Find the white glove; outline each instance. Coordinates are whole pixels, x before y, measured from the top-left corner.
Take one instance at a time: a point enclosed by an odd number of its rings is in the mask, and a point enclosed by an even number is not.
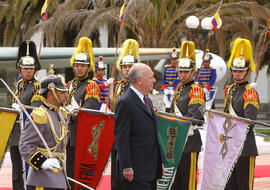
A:
[[[200,83],[197,81],[193,82],[197,85]]]
[[[21,112],[22,108],[21,107],[18,103],[14,103],[12,104],[12,108],[13,108],[19,112]]]
[[[250,85],[252,89],[256,89],[257,85],[257,83],[251,83]]]
[[[50,158],[46,160],[46,162],[45,160],[41,166],[42,169],[46,170],[50,169],[53,170],[55,168],[60,168],[61,166],[60,167],[60,162],[55,158]]]
[[[114,78],[110,78],[105,82],[105,86],[109,86],[110,85],[114,82]]]

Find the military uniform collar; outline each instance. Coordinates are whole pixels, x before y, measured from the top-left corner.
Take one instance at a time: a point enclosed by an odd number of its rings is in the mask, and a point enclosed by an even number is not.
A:
[[[248,83],[248,81],[238,84],[236,84],[236,87],[246,86]]]
[[[27,81],[25,81],[21,80],[23,84],[31,84],[35,82],[35,79],[33,78]]]
[[[45,101],[43,102],[45,107],[52,111],[58,112],[59,108],[56,106],[48,103],[48,102]]]
[[[187,83],[183,84],[183,87],[191,86],[194,82],[194,80],[191,81]]]
[[[74,80],[78,83],[81,83],[87,81],[89,78],[89,76],[84,79],[80,80]]]

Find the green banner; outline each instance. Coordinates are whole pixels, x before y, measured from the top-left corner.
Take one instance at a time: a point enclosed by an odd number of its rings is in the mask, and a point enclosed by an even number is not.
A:
[[[161,149],[162,155],[165,160],[164,159],[165,175],[161,179],[157,181],[157,190],[169,190],[172,184],[175,174],[177,168],[180,161],[183,149],[186,141],[189,128],[189,127],[191,123],[190,121],[183,120],[158,113],[157,115],[158,135],[159,142]]]

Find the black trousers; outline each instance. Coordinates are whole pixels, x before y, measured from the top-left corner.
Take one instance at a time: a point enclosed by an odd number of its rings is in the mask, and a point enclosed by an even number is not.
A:
[[[129,181],[122,182],[123,186],[123,189],[126,190],[156,190],[156,180],[152,181],[146,182],[137,182],[131,181],[133,182],[127,182]]]
[[[65,189],[51,188],[41,187],[29,186],[29,190],[65,190]]]
[[[249,190],[253,189],[254,179],[254,174],[255,160],[255,156],[250,156],[252,157],[239,157],[239,158],[231,175],[229,180],[226,185],[225,190]]]
[[[197,171],[198,153],[196,152],[193,152],[189,153],[182,153],[182,155],[175,177],[171,190],[196,190],[197,188]]]
[[[70,143],[68,143],[66,147],[66,151],[67,155],[66,156],[66,166],[67,176],[74,179],[75,163],[75,146],[70,146]],[[74,183],[70,181],[69,182],[69,183],[71,187],[71,189],[74,189]]]
[[[24,182],[23,173],[24,175],[23,161],[21,157],[21,155],[19,151],[19,147],[17,146],[10,146],[10,154],[12,165],[12,180],[13,190],[24,190]]]
[[[115,145],[113,145],[111,152],[111,190],[119,190],[123,189],[122,187],[122,183],[117,173],[117,165],[116,161],[117,157],[117,151]]]

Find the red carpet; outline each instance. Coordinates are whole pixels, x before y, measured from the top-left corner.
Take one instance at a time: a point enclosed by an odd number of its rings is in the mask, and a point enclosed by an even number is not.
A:
[[[270,165],[258,165],[255,167],[255,171],[254,174],[255,178],[270,177]]]
[[[270,177],[270,165],[258,165],[255,167],[255,171],[254,174],[255,178],[257,178]],[[99,184],[96,189],[97,190],[110,190],[111,188],[110,179],[110,175],[106,175],[102,177]],[[0,187],[0,190],[10,190],[13,188],[8,188]]]

